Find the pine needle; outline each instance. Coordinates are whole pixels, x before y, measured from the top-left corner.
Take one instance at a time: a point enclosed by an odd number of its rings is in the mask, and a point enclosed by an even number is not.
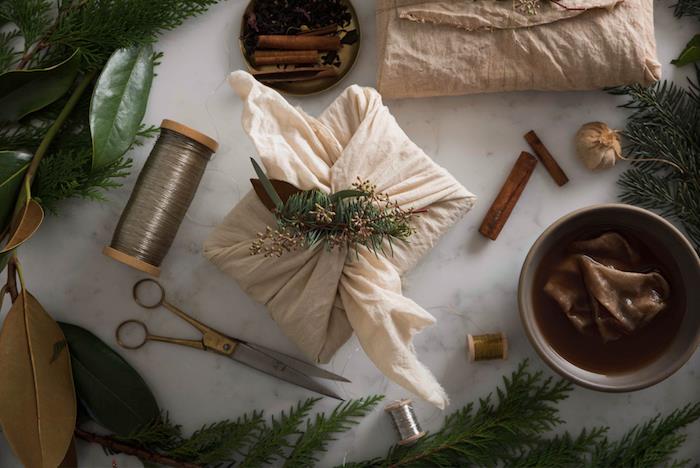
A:
[[[627,96],[629,101],[621,106],[633,111],[622,134],[626,139],[625,151],[634,166],[622,175],[619,181],[621,192],[620,197],[623,202],[658,211],[662,215],[680,222],[696,249],[700,251],[700,91],[697,81],[690,80],[686,88],[667,81],[661,82],[649,87],[634,85],[612,89],[610,93]],[[681,169],[656,161],[634,162],[635,159],[645,159],[658,158],[669,161]],[[697,77],[700,77],[700,68],[696,67]]]

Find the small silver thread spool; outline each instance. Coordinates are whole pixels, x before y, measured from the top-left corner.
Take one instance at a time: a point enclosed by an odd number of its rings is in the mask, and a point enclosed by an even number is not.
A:
[[[398,445],[409,445],[415,442],[426,434],[421,428],[412,406],[412,401],[409,399],[402,399],[389,404],[385,407],[385,411],[389,414],[400,438]]]
[[[110,246],[104,248],[104,254],[116,260],[153,276],[159,276],[161,263],[171,246],[178,229],[195,194],[209,160],[218,147],[218,143],[209,137],[180,123],[166,119],[161,122],[161,132],[136,182],[134,189],[117,225]]]

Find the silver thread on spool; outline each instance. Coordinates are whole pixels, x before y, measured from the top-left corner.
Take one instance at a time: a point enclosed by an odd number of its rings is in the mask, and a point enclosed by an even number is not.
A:
[[[103,252],[114,259],[157,277],[160,272],[160,265],[171,246],[178,229],[195,194],[209,160],[218,147],[216,141],[182,124],[167,119],[162,121],[160,134],[136,182],[134,189],[117,225],[111,244]]]
[[[467,335],[467,344],[471,361],[477,361],[498,359],[507,360],[508,348],[508,343],[507,338],[504,333],[491,333],[493,334],[471,335]]]
[[[389,414],[400,438],[398,445],[409,445],[415,442],[426,434],[421,428],[412,406],[412,401],[409,399],[402,399],[389,404],[385,407],[385,411]]]

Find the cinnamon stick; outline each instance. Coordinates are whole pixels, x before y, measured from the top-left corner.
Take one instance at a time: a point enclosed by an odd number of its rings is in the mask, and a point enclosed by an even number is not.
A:
[[[256,66],[269,65],[298,64],[310,64],[318,62],[318,50],[256,50],[253,54],[253,60]]]
[[[293,82],[306,81],[319,78],[336,77],[338,73],[334,67],[329,66],[327,67],[305,67],[268,71],[262,71],[254,72],[253,75],[257,80],[265,83],[286,82]]]
[[[486,237],[492,240],[496,240],[516,204],[537,164],[537,158],[526,152],[522,152],[518,158],[509,175],[496,198],[489,209],[480,227],[479,232]]]
[[[258,38],[257,49],[264,49],[302,50],[320,50],[324,51],[333,50],[338,50],[341,45],[340,36],[323,36],[301,35],[260,35]]]
[[[546,169],[554,180],[559,186],[565,185],[569,180],[564,172],[551,154],[533,130],[532,130],[524,135],[524,137]]]

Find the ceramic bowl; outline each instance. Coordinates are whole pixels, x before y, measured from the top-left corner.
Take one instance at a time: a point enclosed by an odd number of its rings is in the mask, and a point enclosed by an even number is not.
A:
[[[546,229],[532,246],[524,262],[520,276],[518,294],[520,315],[528,338],[542,359],[554,370],[564,377],[578,384],[595,390],[611,392],[627,392],[651,386],[667,378],[680,368],[692,355],[700,343],[700,260],[692,245],[674,226],[661,217],[647,210],[623,204],[607,204],[588,207],[573,212],[559,219]],[[598,227],[605,229],[643,232],[664,248],[679,270],[686,294],[686,310],[677,334],[667,350],[657,358],[644,366],[625,373],[605,375],[582,369],[564,359],[548,343],[540,330],[534,313],[533,286],[537,269],[544,255],[561,239],[575,232]]]

